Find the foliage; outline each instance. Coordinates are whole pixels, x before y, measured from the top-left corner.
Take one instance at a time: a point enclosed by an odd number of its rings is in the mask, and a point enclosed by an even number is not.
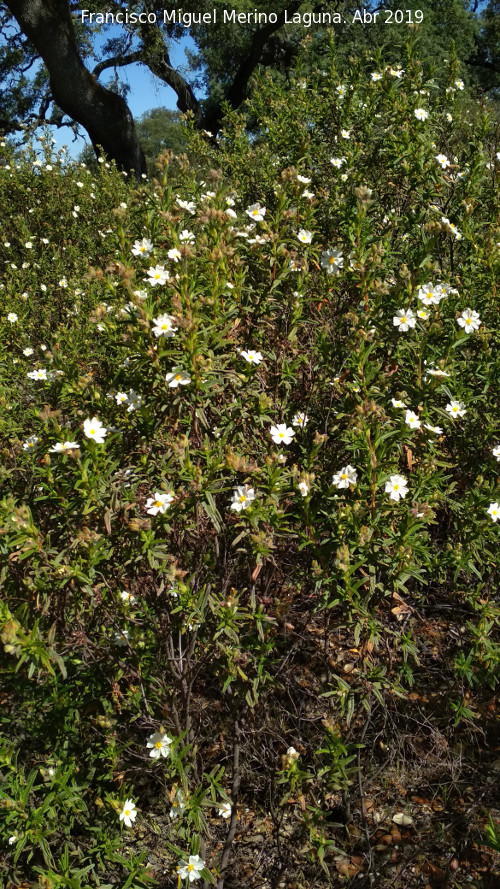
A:
[[[304,888],[376,873],[378,887],[409,886],[409,863],[419,860],[415,880],[456,848],[455,813],[462,804],[468,832],[480,832],[496,800],[482,774],[493,764],[492,721],[498,670],[499,425],[498,420],[498,192],[500,172],[493,115],[487,105],[465,101],[457,60],[430,76],[409,46],[398,64],[376,55],[340,63],[331,46],[315,71],[306,44],[287,90],[269,73],[259,80],[244,115],[228,111],[217,151],[203,133],[190,134],[194,163],[164,154],[155,179],[134,188],[103,162],[98,173],[32,152],[18,160],[3,144],[0,172],[3,259],[0,370],[2,482],[0,537],[2,709],[0,886],[34,879],[57,887],[187,885],[194,868],[208,884],[261,886],[278,878]],[[465,879],[492,862],[486,851],[456,860]],[[384,857],[389,835],[395,858]]]
[[[215,132],[220,128],[222,103],[238,109],[246,96],[252,75],[264,67],[287,78],[300,51],[302,39],[313,37],[315,62],[321,64],[324,46],[333,30],[338,41],[338,53],[344,58],[381,49],[388,62],[398,58],[407,39],[416,28],[420,38],[420,58],[429,63],[441,62],[454,50],[467,69],[466,84],[495,92],[498,88],[498,46],[499,18],[497,2],[482,4],[461,0],[417,0],[402,5],[389,2],[367,2],[360,10],[354,2],[340,0],[336,4],[275,0],[272,11],[264,0],[236,0],[231,4],[206,0],[177,0],[164,9],[151,0],[138,4],[115,1],[108,13],[117,18],[107,21],[100,4],[92,1],[72,19],[77,50],[92,75],[109,89],[126,97],[128,86],[119,73],[138,61],[174,90],[180,112],[193,114],[199,125]],[[50,122],[59,125],[73,119],[88,128],[88,124],[66,107],[66,115],[55,105],[48,73],[23,30],[19,0],[0,4],[0,23],[6,38],[0,45],[0,79],[5,87],[0,102],[0,128],[11,133]],[[170,55],[174,43],[187,38],[188,70],[173,67]],[[64,0],[59,0],[60,22],[63,18]],[[58,28],[56,16],[52,28]]]
[[[143,114],[136,123],[137,132],[145,153],[148,169],[153,176],[159,155],[167,151],[172,151],[175,156],[188,150],[188,144],[185,132],[178,113],[165,108],[159,107]],[[87,145],[81,153],[79,160],[87,164],[92,169],[96,171],[98,162],[91,146]]]

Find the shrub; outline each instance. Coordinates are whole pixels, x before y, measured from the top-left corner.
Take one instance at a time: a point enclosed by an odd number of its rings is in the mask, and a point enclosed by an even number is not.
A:
[[[2,415],[4,497],[1,512],[3,668],[11,684],[4,694],[3,778],[5,876],[20,881],[41,874],[55,886],[146,886],[167,871],[172,887],[195,877],[220,885],[260,885],[280,874],[303,886],[374,870],[383,835],[402,845],[393,862],[409,861],[413,825],[426,826],[426,794],[452,807],[469,778],[498,674],[498,378],[498,159],[492,146],[488,108],[463,105],[455,66],[431,79],[411,54],[399,68],[366,58],[339,72],[332,54],[324,71],[311,72],[306,49],[288,92],[266,76],[256,84],[245,116],[228,113],[217,152],[198,134],[191,135],[197,165],[164,155],[157,178],[135,190],[110,167],[94,179],[71,165],[34,168],[33,154],[16,164],[5,147],[0,192],[10,195],[10,214],[3,220]],[[389,864],[382,863],[377,885],[396,885]],[[386,783],[383,804],[373,803],[380,771]],[[265,855],[256,868],[252,851],[264,835]],[[469,821],[472,830],[483,816],[478,805]]]

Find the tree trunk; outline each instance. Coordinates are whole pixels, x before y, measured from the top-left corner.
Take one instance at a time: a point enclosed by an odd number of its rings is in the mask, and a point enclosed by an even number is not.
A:
[[[56,103],[62,110],[86,129],[95,149],[100,146],[108,158],[115,160],[119,168],[140,178],[146,171],[145,157],[139,142],[131,113],[125,101],[119,96],[100,85],[87,69],[81,58],[75,36],[68,0],[6,0],[6,4],[22,30],[32,43],[42,58],[49,73],[52,94]]]

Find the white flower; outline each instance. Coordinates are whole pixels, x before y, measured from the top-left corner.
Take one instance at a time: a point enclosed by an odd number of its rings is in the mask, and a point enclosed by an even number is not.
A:
[[[346,89],[345,85],[341,84],[340,85],[336,87],[336,91],[340,98],[344,97],[346,93]]]
[[[123,404],[128,402],[128,398],[127,393],[123,392],[117,392],[115,396],[115,400],[118,405]]]
[[[34,351],[33,348],[29,347],[28,347],[23,350],[23,356],[24,354],[27,358],[28,357],[32,355]]]
[[[34,380],[47,380],[47,373],[46,369],[39,369],[27,373],[27,377]]]
[[[231,813],[232,809],[231,803],[226,801],[227,802],[222,802],[218,810],[218,815],[227,820],[231,817]]]
[[[410,410],[407,410],[405,416],[405,422],[410,428],[415,429],[419,429],[421,425],[420,421],[417,414]]]
[[[172,820],[176,819],[182,812],[186,807],[186,803],[184,799],[183,795],[180,789],[177,789],[176,793],[171,802],[171,807],[169,815]]]
[[[179,250],[176,248],[171,248],[168,252],[168,258],[174,261],[175,262],[179,262],[181,258],[181,254]]]
[[[429,116],[427,111],[421,108],[417,108],[414,112],[414,116],[420,121],[425,121],[428,117]]]
[[[409,330],[410,328],[414,328],[416,324],[416,318],[414,314],[411,309],[399,310],[393,318],[393,325],[399,328],[399,330],[405,332]]]
[[[346,140],[349,140],[350,138],[350,130],[344,129],[342,129],[341,132],[341,137]]]
[[[123,808],[119,816],[119,820],[124,822],[125,826],[131,827],[133,822],[137,818],[138,811],[133,800],[127,799],[124,803]]]
[[[454,84],[457,89],[462,91],[463,89],[464,91],[464,83],[461,79],[457,79]]]
[[[189,882],[193,882],[200,879],[201,873],[205,866],[205,861],[197,855],[190,855],[187,862],[182,859],[177,869],[177,873],[181,879],[189,878]]]
[[[389,67],[386,69],[390,76],[392,76],[398,78],[398,79],[403,77],[404,73],[404,71],[400,66],[396,66],[396,68]]]
[[[310,488],[308,484],[304,481],[298,483],[298,487],[302,497],[306,497],[308,495]]]
[[[497,445],[492,448],[492,455],[496,458],[497,462],[500,462],[500,445]]]
[[[64,443],[58,442],[51,448],[48,450],[52,453],[66,452],[72,450],[76,450],[80,449],[79,443],[69,441],[65,441]]]
[[[337,249],[331,248],[322,252],[320,259],[320,264],[322,268],[326,270],[328,274],[337,273],[343,266],[343,255],[341,251]]]
[[[196,207],[195,202],[191,201],[185,201],[177,198],[176,202],[178,206],[186,211],[192,215],[194,214]]]
[[[165,379],[170,389],[171,388],[176,388],[181,385],[183,386],[188,384],[191,382],[191,378],[187,372],[183,370],[181,366],[177,366],[172,369],[172,371],[166,374]]]
[[[120,593],[120,597],[124,604],[129,605],[133,604],[136,600],[136,597],[132,594],[126,590],[122,590]]]
[[[442,217],[441,221],[447,230],[449,232],[455,236],[455,239],[460,240],[462,239],[462,235],[459,231],[456,225],[450,222],[450,220],[446,217]]]
[[[306,189],[302,193],[302,197],[307,198],[305,199],[312,200],[310,199],[314,198],[314,193]]]
[[[266,207],[261,206],[258,202],[249,206],[245,211],[248,216],[255,221],[263,221],[266,213]]]
[[[127,394],[128,405],[127,410],[128,413],[132,412],[136,410],[141,406],[142,402],[142,396],[131,389]]]
[[[150,757],[156,759],[169,757],[170,751],[170,747],[172,743],[172,739],[165,733],[156,732],[150,736],[147,742],[147,748],[150,748]]]
[[[169,278],[169,274],[163,265],[157,265],[154,267],[150,267],[147,273],[149,278],[143,279],[152,286],[160,285],[164,285]]]
[[[153,319],[153,334],[157,337],[163,336],[170,338],[174,336],[178,328],[173,326],[174,318],[168,314],[164,313]]]
[[[308,416],[303,412],[299,412],[294,415],[292,421],[292,425],[297,426],[301,428],[305,428],[309,420]]]
[[[233,492],[233,499],[231,505],[231,510],[238,512],[240,512],[248,507],[255,498],[255,493],[253,488],[247,485],[237,486]]]
[[[172,503],[174,499],[173,495],[170,493],[155,492],[154,497],[148,498],[145,506],[147,513],[154,516],[158,514],[164,514]]]
[[[406,408],[406,405],[403,401],[398,399],[392,398],[391,400],[393,407],[402,409]]]
[[[481,324],[481,320],[479,314],[475,311],[468,308],[463,311],[461,316],[457,319],[457,323],[464,329],[466,333],[470,333],[479,328]]]
[[[38,436],[37,436],[33,434],[27,438],[23,444],[23,449],[25,450],[29,450],[33,449],[36,445],[39,439]]]
[[[305,176],[298,174],[297,176],[297,180],[302,183],[307,185],[308,184],[311,182],[311,179]]]
[[[263,355],[260,352],[251,350],[240,350],[241,355],[248,363],[257,365],[260,364],[263,359]]]
[[[14,323],[18,321],[18,316],[16,313],[12,312],[11,312],[7,315],[7,319],[10,323]]]
[[[426,377],[431,376],[445,378],[450,376],[451,375],[443,370],[434,368],[428,368],[425,374]]]
[[[371,78],[373,82],[374,82],[378,81],[382,79],[382,74],[378,72],[372,72],[371,74]]]
[[[300,229],[297,235],[298,239],[301,243],[308,244],[312,243],[313,233],[304,229]]]
[[[346,489],[352,484],[356,484],[357,480],[357,471],[351,465],[347,465],[334,475],[332,480],[334,485],[339,489]]]
[[[441,154],[439,154],[435,156],[435,160],[439,163],[442,169],[445,169],[450,166],[450,163],[446,155],[439,153]]]
[[[291,746],[287,749],[286,753],[286,757],[288,761],[288,765],[292,764],[298,759],[300,755],[296,749],[292,746]]]
[[[439,305],[440,301],[451,293],[458,292],[448,284],[442,282],[438,282],[433,288],[432,301],[435,305]]]
[[[179,238],[180,242],[187,243],[192,243],[195,241],[195,237],[193,233],[190,231],[185,229],[179,234]]]
[[[133,245],[131,249],[132,254],[137,256],[140,255],[148,255],[152,252],[153,248],[153,243],[148,238],[144,238],[140,241],[136,240]]]
[[[225,211],[225,213],[228,217],[232,219],[236,219],[237,217],[237,213],[231,208],[227,208]]]
[[[429,313],[423,308],[421,308],[417,310],[417,317],[422,320],[428,320],[429,316]]]
[[[282,444],[289,445],[295,435],[294,431],[291,427],[287,427],[286,424],[279,424],[276,426],[272,426],[270,430],[270,434],[274,443],[277,444]]]
[[[424,424],[425,429],[429,431],[439,435],[443,434],[443,430],[441,427],[428,424]]]
[[[447,121],[450,122],[454,121],[453,120],[452,114],[448,113],[445,116]]]
[[[465,406],[461,401],[453,400],[446,405],[446,410],[453,418],[462,417],[466,414]]]
[[[18,837],[16,836],[18,835],[13,835],[8,838],[8,844],[11,845],[12,845],[17,842]]]
[[[345,162],[346,162],[346,158],[342,157],[338,158],[332,157],[331,159],[330,157],[330,162],[336,169],[340,169]]]
[[[390,494],[390,499],[397,501],[404,498],[408,492],[407,481],[405,477],[399,474],[390,476],[390,480],[385,483],[385,492]]]
[[[500,507],[498,502],[493,502],[495,503],[491,503],[486,513],[491,516],[493,522],[497,522],[500,518]]]
[[[95,416],[91,419],[86,419],[84,422],[84,433],[87,438],[93,439],[96,443],[101,444],[103,443],[107,433],[107,428],[104,427],[99,419]]]

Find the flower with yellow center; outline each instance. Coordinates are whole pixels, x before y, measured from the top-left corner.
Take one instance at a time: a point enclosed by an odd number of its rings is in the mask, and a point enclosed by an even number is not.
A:
[[[392,475],[385,485],[385,492],[390,494],[390,500],[399,501],[400,499],[404,499],[408,492],[407,481],[405,477],[401,475]]]
[[[165,758],[169,757],[172,740],[166,733],[156,732],[150,736],[147,742],[147,748],[151,750],[149,756],[154,759]]]
[[[250,504],[255,498],[255,492],[253,488],[247,485],[237,486],[233,492],[233,499],[231,505],[231,510],[238,512],[247,509]]]
[[[165,379],[167,383],[169,388],[176,388],[180,385],[184,386],[190,383],[191,379],[190,375],[179,366],[177,366],[172,369],[172,371],[166,374]]]
[[[185,861],[181,861],[176,871],[182,880],[188,878],[190,883],[199,880],[201,876],[201,873],[205,866],[205,861],[197,855],[190,855],[187,862]]]
[[[84,433],[87,438],[94,440],[98,444],[103,444],[107,433],[107,429],[95,415],[93,418],[84,420]]]
[[[164,514],[172,503],[174,499],[173,495],[170,493],[155,492],[154,497],[148,498],[145,506],[147,513],[154,516],[159,513]]]
[[[500,518],[500,506],[498,502],[493,502],[495,503],[491,503],[486,513],[491,517],[492,521],[496,523]]]
[[[119,816],[119,820],[124,822],[125,826],[131,827],[133,822],[137,818],[138,811],[133,800],[127,799],[124,803],[123,808]]]
[[[351,484],[355,485],[357,481],[357,472],[355,468],[349,464],[343,468],[333,476],[333,484],[339,489],[347,489]]]

